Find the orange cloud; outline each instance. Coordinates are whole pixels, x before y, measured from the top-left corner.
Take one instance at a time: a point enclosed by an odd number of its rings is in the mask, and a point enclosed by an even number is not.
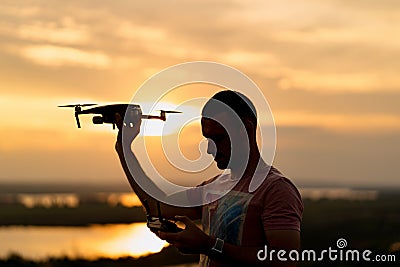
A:
[[[71,18],[66,17],[62,19],[60,25],[53,22],[48,22],[38,21],[31,24],[24,24],[18,27],[17,34],[20,38],[31,41],[37,41],[54,43],[65,44],[84,44],[88,43],[90,39],[90,35],[89,31],[85,27],[77,25],[75,21]]]
[[[21,56],[38,64],[43,65],[54,67],[67,66],[81,66],[95,68],[106,68],[110,66],[111,60],[107,55],[101,52],[91,51],[86,51],[79,49],[50,45],[40,45],[36,46],[32,45],[23,48],[20,53]]]
[[[303,111],[295,111],[291,112],[279,112],[275,113],[275,122],[278,127],[281,126],[310,127],[326,129],[336,132],[349,133],[356,132],[366,134],[370,134],[386,132],[395,132],[400,130],[400,117],[395,115],[375,114],[332,114],[314,113]]]

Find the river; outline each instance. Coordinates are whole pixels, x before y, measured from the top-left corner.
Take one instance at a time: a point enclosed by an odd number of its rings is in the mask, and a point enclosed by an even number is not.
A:
[[[103,257],[110,258],[117,258],[127,256],[138,257],[158,252],[167,244],[163,241],[159,239],[147,228],[145,223],[134,223],[132,224],[96,225],[81,227],[59,227],[21,226],[14,226],[0,227],[0,258],[6,258],[11,254],[17,254],[26,259],[39,260],[44,260],[50,257],[62,257],[66,256],[73,259],[79,258],[92,260]]]

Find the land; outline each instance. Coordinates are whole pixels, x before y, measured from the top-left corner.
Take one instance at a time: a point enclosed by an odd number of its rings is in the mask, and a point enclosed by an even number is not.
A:
[[[74,208],[63,207],[59,208],[47,208],[43,207],[27,208],[21,204],[1,205],[0,208],[0,226],[21,225],[48,226],[85,226],[95,224],[112,224],[140,222],[144,222],[146,218],[144,211],[142,207],[133,207],[129,208],[120,205],[116,206],[111,206],[97,203],[93,203],[89,204],[84,204]]]
[[[61,267],[70,266],[93,267],[128,267],[151,266],[178,266],[182,267],[191,266],[200,260],[197,255],[186,255],[180,254],[174,247],[166,247],[162,252],[137,259],[136,258],[128,257],[120,258],[115,260],[106,258],[89,261],[90,260],[72,260],[68,258],[52,258],[45,261],[39,262],[32,261],[23,259],[23,258],[17,255],[11,255],[7,260],[0,260],[0,266],[9,267]]]
[[[299,266],[392,266],[399,266],[400,258],[400,193],[396,191],[385,191],[375,200],[304,200],[305,209],[302,227],[302,248],[320,251],[329,247],[337,248],[336,241],[340,238],[344,238],[348,242],[347,249],[368,249],[377,254],[392,254],[396,256],[396,263],[334,262],[301,262]],[[41,207],[27,208],[20,204],[0,204],[0,225],[4,226],[11,225],[83,226],[93,224],[142,222],[146,219],[142,207],[135,207],[129,208],[118,205],[113,207],[103,204],[90,203],[82,204],[74,208],[47,208]],[[94,261],[62,259],[50,259],[45,262],[34,262],[25,260],[17,255],[12,255],[7,259],[0,260],[0,266],[120,266],[160,266],[175,265],[187,263],[193,263],[198,260],[198,256],[184,256],[180,254],[173,248],[168,248],[157,254],[138,259],[124,258],[118,260],[102,259]]]

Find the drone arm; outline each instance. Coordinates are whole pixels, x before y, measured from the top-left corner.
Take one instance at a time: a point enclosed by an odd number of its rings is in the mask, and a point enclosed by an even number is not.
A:
[[[156,119],[165,121],[165,115],[164,118],[162,116],[148,115],[142,115],[141,118],[144,119]]]
[[[158,119],[164,121],[166,121],[166,113],[183,113],[179,111],[172,111],[160,110],[160,116],[148,115],[142,115],[141,118],[144,119]]]
[[[80,128],[81,128],[79,117],[79,114],[77,113],[75,113],[76,123],[77,121],[77,127]]]

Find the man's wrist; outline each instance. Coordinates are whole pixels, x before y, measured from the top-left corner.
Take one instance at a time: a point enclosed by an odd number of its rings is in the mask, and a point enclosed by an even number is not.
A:
[[[125,151],[123,150],[130,151],[131,151],[131,146],[120,142],[118,140],[115,145],[115,148],[118,153],[122,153]]]
[[[216,238],[214,237],[209,236],[209,237],[206,244],[206,251],[205,251],[207,255],[210,254],[211,251],[216,241]]]

